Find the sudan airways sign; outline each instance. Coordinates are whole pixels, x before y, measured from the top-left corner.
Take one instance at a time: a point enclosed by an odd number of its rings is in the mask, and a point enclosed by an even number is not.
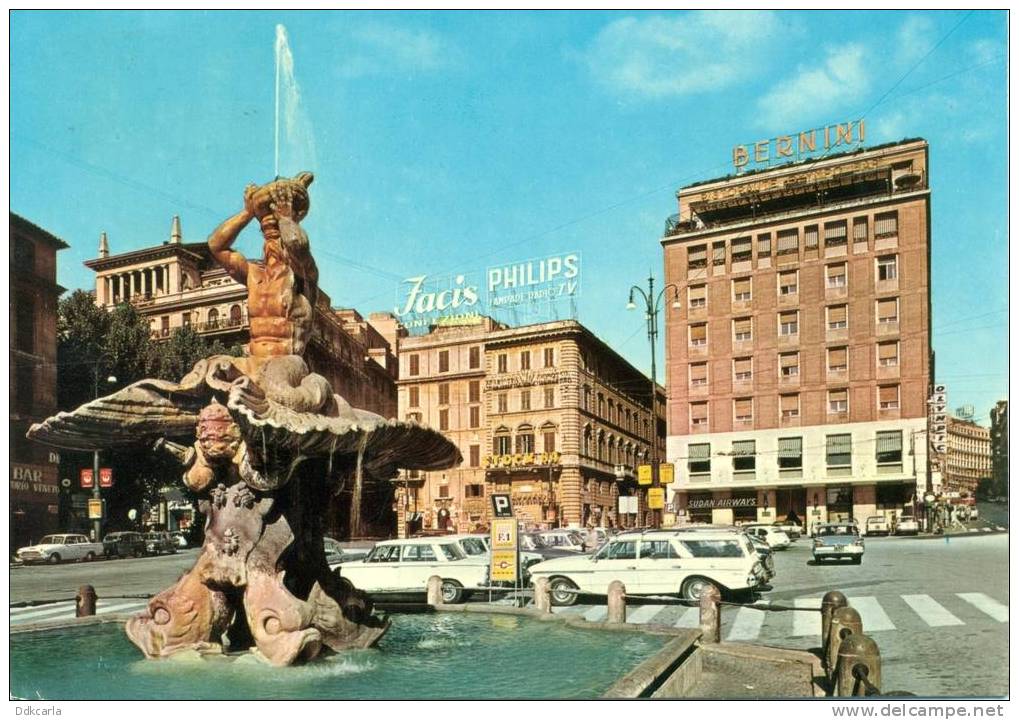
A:
[[[565,299],[575,299],[580,293],[580,253],[565,253],[519,262],[489,267],[483,274],[479,272],[437,276],[419,275],[408,278],[399,285],[394,313],[404,326],[411,329],[445,325],[466,325],[480,323],[482,315],[496,310],[547,307]]]
[[[819,152],[827,152],[836,148],[847,148],[862,144],[865,139],[865,125],[863,119],[800,131],[795,133],[757,141],[749,144],[735,146],[732,151],[732,161],[737,172],[764,167],[776,162],[798,161],[810,157]]]

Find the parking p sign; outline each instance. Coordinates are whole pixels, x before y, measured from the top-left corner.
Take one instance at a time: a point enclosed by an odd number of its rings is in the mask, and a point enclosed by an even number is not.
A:
[[[511,501],[509,494],[492,494],[491,499],[494,518],[513,518],[513,513]]]

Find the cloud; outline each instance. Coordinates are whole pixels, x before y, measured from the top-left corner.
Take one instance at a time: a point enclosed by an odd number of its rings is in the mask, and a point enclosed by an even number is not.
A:
[[[918,15],[910,15],[904,21],[897,32],[896,43],[896,62],[903,66],[913,64],[930,51],[936,39],[936,28],[934,23],[929,17]]]
[[[455,65],[460,52],[437,34],[421,30],[410,30],[371,22],[352,30],[353,51],[340,70],[341,75],[348,77],[360,77],[391,72],[433,72]]]
[[[826,59],[819,67],[800,66],[758,100],[759,124],[777,131],[793,126],[799,127],[809,123],[811,118],[826,117],[845,109],[851,103],[861,103],[871,84],[865,68],[865,52],[863,46],[855,43],[828,48]]]
[[[654,99],[720,90],[758,71],[768,55],[768,48],[778,39],[778,19],[774,13],[765,11],[702,11],[676,16],[626,17],[612,22],[603,28],[585,50],[577,54],[595,79],[614,92],[630,97]]]

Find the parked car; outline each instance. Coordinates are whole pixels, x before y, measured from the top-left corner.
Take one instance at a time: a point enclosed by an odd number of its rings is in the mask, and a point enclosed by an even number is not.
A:
[[[706,589],[713,586],[723,593],[749,591],[765,582],[765,570],[748,538],[730,530],[686,532],[668,529],[622,533],[612,538],[594,555],[577,555],[549,560],[530,567],[532,578],[544,577],[549,580],[553,605],[570,605],[576,602],[577,591],[605,595],[608,585],[615,580],[622,581],[630,595],[674,595],[695,602]]]
[[[901,515],[895,522],[893,531],[897,535],[917,535],[919,531],[919,526],[917,520],[911,515]]]
[[[449,536],[450,539],[455,541],[468,558],[483,558],[485,562],[490,562],[490,536],[481,534],[460,534]],[[521,565],[524,571],[530,566],[544,560],[543,556],[536,552],[524,550],[522,546],[519,551]]]
[[[757,553],[766,572],[766,580],[769,581],[774,578],[776,573],[773,552],[774,552],[770,545],[762,539],[754,535],[745,535],[750,539],[756,553]]]
[[[772,524],[773,527],[786,533],[790,540],[794,542],[802,536],[803,532],[802,527],[798,524],[789,520],[781,520]]]
[[[188,546],[188,541],[185,535],[182,531],[175,531],[170,533],[171,537],[175,542],[178,549],[186,549]]]
[[[856,524],[851,522],[844,523],[822,523],[817,526],[815,538],[813,542],[813,559],[819,564],[822,560],[848,558],[855,564],[860,564],[863,558],[864,550],[864,541]]]
[[[18,549],[16,556],[24,564],[41,563],[56,564],[66,560],[84,561],[88,562],[104,555],[104,547],[102,543],[92,542],[83,534],[55,534],[44,536],[37,544]]]
[[[574,553],[583,553],[585,550],[585,543],[584,538],[580,531],[569,529],[556,529],[538,533],[541,538],[545,542],[547,547],[562,549]]]
[[[173,554],[177,552],[177,544],[167,531],[152,531],[145,534],[146,553],[156,555],[164,553]]]
[[[400,596],[419,596],[426,593],[428,579],[435,574],[442,578],[442,598],[445,603],[461,603],[473,590],[487,585],[488,563],[469,559],[456,541],[446,536],[383,541],[375,545],[365,558],[337,565],[334,572],[368,594],[377,598],[394,598]]]
[[[751,543],[766,572],[766,581],[769,581],[775,577],[774,549],[763,539],[755,534],[745,532],[745,526],[741,526],[714,524],[693,524],[672,528],[677,532],[689,533],[708,532],[725,532],[746,537]]]
[[[789,536],[783,531],[771,525],[757,524],[743,525],[744,532],[750,535],[753,535],[767,542],[770,547],[775,550],[780,550],[788,548],[791,543]]]
[[[326,561],[331,569],[343,563],[362,559],[367,556],[369,549],[344,548],[339,541],[327,536],[323,538]]]
[[[890,524],[884,515],[869,516],[865,522],[865,533],[867,536],[878,535],[889,535],[891,530]]]
[[[130,531],[120,531],[107,534],[103,541],[104,553],[106,557],[111,558],[140,557],[146,553],[146,541],[141,533]]]

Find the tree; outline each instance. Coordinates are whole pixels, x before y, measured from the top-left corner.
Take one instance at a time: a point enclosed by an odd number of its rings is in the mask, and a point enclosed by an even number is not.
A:
[[[224,354],[238,356],[242,353],[239,346],[226,347],[217,340],[209,341],[202,337],[190,326],[173,329],[168,339],[161,343],[153,343],[148,361],[148,371],[150,376],[166,380],[178,380],[188,373],[198,361],[211,355]]]

